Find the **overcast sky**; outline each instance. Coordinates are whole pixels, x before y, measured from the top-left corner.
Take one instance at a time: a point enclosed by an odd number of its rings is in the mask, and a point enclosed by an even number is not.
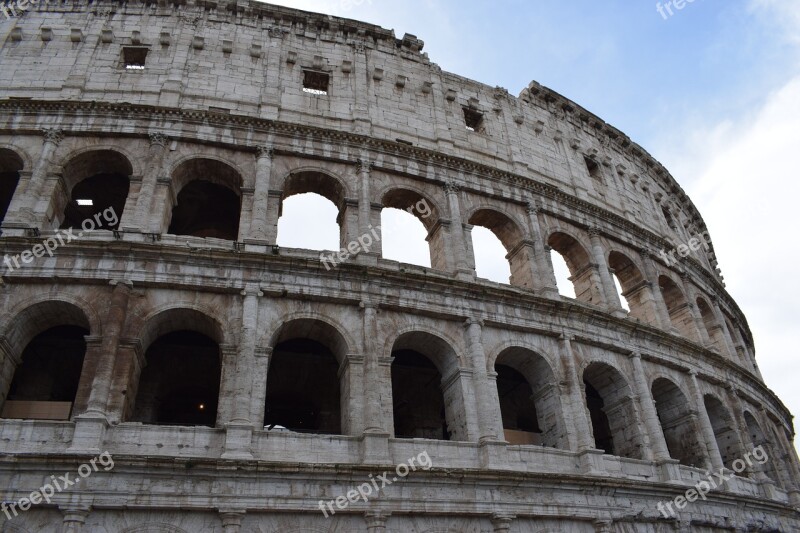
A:
[[[629,135],[665,165],[694,200],[710,230],[728,290],[746,314],[755,337],[758,361],[767,383],[795,414],[800,412],[800,360],[795,353],[800,343],[800,276],[792,270],[799,263],[797,223],[800,157],[800,2],[796,0],[697,0],[665,17],[658,13],[655,0],[491,0],[407,0],[402,2],[382,0],[278,0],[274,3],[361,20],[394,29],[398,38],[408,31],[425,41],[425,50],[443,69],[495,86],[505,87],[516,96],[533,79],[574,100]],[[425,260],[428,248],[411,249],[421,230],[413,223],[385,219],[383,224],[399,229],[392,234],[411,236],[393,249],[386,239],[387,255]],[[308,211],[297,221],[282,220],[282,226],[309,229],[292,237],[310,236],[312,246],[327,237],[309,223]],[[508,275],[502,260],[478,266],[483,276],[498,279]],[[492,241],[478,233],[475,248],[485,251]],[[335,212],[318,211],[319,216],[335,217]],[[327,238],[336,243],[335,229]]]

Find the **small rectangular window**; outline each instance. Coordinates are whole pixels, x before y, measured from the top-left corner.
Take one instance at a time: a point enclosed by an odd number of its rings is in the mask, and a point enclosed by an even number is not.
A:
[[[479,112],[475,110],[465,107],[463,109],[466,127],[467,130],[480,133],[483,132],[484,127],[483,120],[483,115]]]
[[[310,94],[321,95],[328,95],[329,74],[323,72],[308,70],[304,70],[303,91]]]
[[[148,47],[123,47],[123,63],[126,70],[144,70],[145,66],[146,58],[148,51]]]
[[[601,180],[602,178],[600,171],[600,165],[594,160],[588,157],[584,157],[584,159],[589,175],[593,178],[597,180]]]

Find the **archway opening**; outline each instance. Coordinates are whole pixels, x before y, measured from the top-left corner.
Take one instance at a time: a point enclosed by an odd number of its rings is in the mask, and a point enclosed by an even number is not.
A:
[[[620,252],[612,251],[609,255],[609,268],[613,271],[615,284],[623,307],[629,312],[630,316],[651,324],[657,323],[656,311],[653,305],[651,296],[649,292],[649,287],[640,270],[630,258]]]
[[[425,438],[463,441],[468,440],[465,414],[463,408],[464,397],[458,372],[459,368],[457,356],[451,346],[441,338],[426,332],[408,332],[398,337],[392,348],[392,390],[395,436],[409,438]]]
[[[20,171],[24,169],[24,164],[22,160],[17,154],[10,150],[6,149],[0,149],[0,224],[4,220],[20,179]]]
[[[548,245],[557,255],[551,255],[556,273],[558,286],[560,294],[571,297],[568,288],[572,284],[575,298],[586,303],[598,305],[602,301],[597,283],[593,281],[593,270],[589,255],[584,247],[573,237],[561,232],[555,232],[548,238]],[[558,256],[562,258],[569,272],[569,283],[563,280],[563,272],[556,271],[556,265],[561,266]],[[559,284],[558,276],[562,277]]]
[[[113,150],[94,150],[77,155],[64,166],[64,179],[68,192],[68,196],[55,198],[55,209],[60,215],[60,228],[65,229],[72,228],[85,230],[98,229],[117,229],[124,210],[130,187],[130,177],[133,171],[131,164],[125,156]]]
[[[540,355],[524,348],[512,347],[505,350],[498,355],[496,364],[498,396],[505,438],[510,444],[532,444],[566,449],[568,445],[565,433],[557,381],[547,361]]]
[[[32,339],[23,351],[20,365],[16,368],[3,409],[2,418],[68,420],[71,416],[78,390],[86,351],[85,337],[90,332],[83,327],[67,325],[49,328]]]
[[[291,174],[287,179],[284,186],[277,232],[277,242],[280,247],[336,251],[348,245],[344,242],[345,228],[351,224],[356,224],[356,207],[346,205],[344,188],[338,180],[327,174],[316,171],[304,171]]]
[[[241,207],[241,193],[242,179],[238,172],[230,166],[214,159],[198,158],[183,162],[173,173],[173,186],[177,192],[176,203],[172,208],[167,233],[198,237],[210,237],[234,241],[238,239]]]
[[[523,237],[522,231],[513,220],[503,213],[490,209],[479,209],[470,216],[468,223],[472,225],[472,245],[476,271],[477,275],[493,281],[529,288],[533,288],[533,278],[530,257],[522,245]]]
[[[637,421],[637,411],[632,399],[633,395],[627,382],[617,370],[604,363],[591,363],[583,373],[587,406],[591,419],[596,448],[604,450],[608,454],[637,459],[641,459],[643,443]]]
[[[695,336],[692,329],[694,322],[683,292],[674,281],[665,275],[661,275],[658,280],[660,289],[664,299],[672,325],[685,337],[692,340]]]
[[[474,226],[471,231],[472,243],[474,254],[476,275],[480,278],[487,279],[498,283],[509,284],[511,277],[511,269],[508,261],[506,258],[507,252],[502,243],[489,229],[479,226]]]
[[[781,477],[777,469],[778,462],[780,458],[774,453],[774,449],[771,443],[768,439],[761,426],[752,414],[746,411],[744,414],[744,418],[751,441],[754,447],[762,449],[767,458],[764,462],[762,468],[764,472],[777,486],[782,487]]]
[[[284,428],[299,432],[326,434],[341,434],[340,386],[337,374],[339,365],[331,350],[323,344],[306,338],[296,338],[279,343],[275,347],[270,361],[267,384],[264,425],[267,429]]]
[[[710,395],[704,396],[704,405],[711,423],[719,451],[722,457],[723,464],[726,468],[731,469],[734,461],[743,457],[738,436],[736,433],[734,423],[731,414],[721,401]]]
[[[216,422],[221,374],[221,356],[219,344],[208,336],[191,330],[178,330],[160,336],[148,348],[145,356],[146,365],[141,373],[132,421],[158,425],[215,426]]]
[[[706,463],[704,448],[699,439],[700,434],[695,415],[690,411],[688,399],[676,385],[667,379],[659,378],[652,384],[652,393],[659,420],[670,455],[673,459],[677,459],[682,464],[699,468],[703,468]]]

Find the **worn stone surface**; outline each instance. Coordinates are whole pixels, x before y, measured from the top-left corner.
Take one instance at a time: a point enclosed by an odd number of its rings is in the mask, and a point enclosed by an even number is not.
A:
[[[55,236],[84,181],[113,175],[129,184],[115,230],[97,229],[5,273],[0,291],[0,404],[6,401],[27,346],[50,328],[69,325],[89,332],[70,421],[0,420],[0,485],[4,502],[14,502],[106,450],[114,456],[114,469],[97,473],[3,524],[3,531],[214,532],[533,532],[798,531],[798,468],[791,414],[761,380],[746,319],[726,291],[700,214],[667,170],[623,134],[576,104],[534,82],[518,96],[443,71],[422,52],[422,40],[363,23],[246,1],[50,3],[0,25],[0,178],[19,181],[2,224],[1,253],[16,256]],[[220,355],[219,394],[208,426],[141,423],[164,399],[145,372],[154,344],[184,329],[204,335]],[[339,435],[264,430],[270,361],[323,346],[340,396],[319,416]],[[338,206],[342,248],[370,233],[375,245],[328,270],[317,252],[275,247],[282,198],[315,191]],[[381,208],[410,208],[424,200],[432,269],[381,259],[378,229]],[[423,406],[414,419],[420,436],[449,435],[450,440],[395,438],[396,396],[412,401],[416,395],[392,391],[393,355],[417,353],[432,363],[423,372],[440,380],[417,397],[440,393],[443,412]],[[519,373],[530,388],[541,445],[509,445],[503,435],[519,421],[499,408],[498,365]],[[718,490],[666,520],[656,506],[683,494],[711,470],[734,469],[757,445],[769,453],[769,462],[750,465]],[[319,506],[426,451],[433,464],[326,519]],[[477,280],[470,231],[475,224],[493,230],[509,252],[510,284]],[[170,234],[174,206],[203,200],[198,178],[234,197],[239,216],[213,228],[227,214],[222,195],[208,203],[209,214],[185,211],[191,235]],[[565,256],[578,299],[559,297],[548,251]],[[328,74],[327,95],[303,92],[304,70]],[[125,69],[128,54],[147,49],[144,69]],[[631,312],[622,309],[612,276],[618,277]]]

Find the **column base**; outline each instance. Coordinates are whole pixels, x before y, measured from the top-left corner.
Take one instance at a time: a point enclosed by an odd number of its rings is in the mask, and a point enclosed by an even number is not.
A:
[[[480,463],[482,468],[495,469],[509,469],[506,450],[507,448],[507,442],[495,440],[482,440],[479,445]]]
[[[679,466],[681,463],[677,460],[669,458],[669,459],[656,460],[656,465],[659,473],[659,477],[661,481],[668,483],[682,484],[682,480]]]
[[[595,449],[587,449],[578,453],[580,471],[585,474],[597,474],[605,471],[602,458],[604,454],[604,451]]]
[[[225,425],[226,432],[224,450],[221,456],[222,459],[241,460],[251,460],[254,458],[252,452],[252,444],[253,428],[252,424],[246,421],[240,422],[232,422]]]
[[[474,270],[461,269],[455,270],[455,279],[462,281],[475,281],[476,276]]]
[[[272,253],[272,246],[267,240],[255,239],[248,239],[244,239],[245,249],[246,252],[264,253]]]
[[[110,424],[104,414],[100,413],[86,413],[75,417],[75,428],[71,444],[66,453],[83,454],[99,454],[104,441],[105,434]]]
[[[361,460],[362,464],[375,465],[384,465],[392,463],[388,442],[390,434],[381,432],[367,432],[362,435],[361,442]]]
[[[792,506],[797,509],[800,509],[800,490],[794,489],[789,491],[789,501]]]

